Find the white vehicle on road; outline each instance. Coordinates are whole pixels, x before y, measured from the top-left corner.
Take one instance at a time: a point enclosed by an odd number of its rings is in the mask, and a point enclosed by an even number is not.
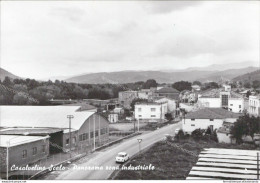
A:
[[[122,152],[118,153],[118,155],[116,157],[116,163],[123,163],[129,160],[129,158],[130,158],[128,154],[124,152]]]

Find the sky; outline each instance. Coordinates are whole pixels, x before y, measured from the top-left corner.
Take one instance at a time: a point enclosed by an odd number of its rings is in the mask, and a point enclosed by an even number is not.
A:
[[[85,73],[118,71],[127,70],[161,70],[182,69],[190,67],[202,67],[214,64],[236,63],[248,61],[259,64],[260,28],[260,1],[253,1],[249,2],[243,1],[163,1],[159,2],[154,1],[47,1],[1,1],[1,58],[0,66],[18,76],[39,79],[55,76],[71,76]]]

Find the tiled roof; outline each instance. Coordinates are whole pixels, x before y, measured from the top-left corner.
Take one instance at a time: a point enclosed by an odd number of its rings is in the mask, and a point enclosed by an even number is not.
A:
[[[203,92],[200,92],[201,96],[201,98],[219,98],[220,96],[220,92],[224,91],[221,89],[209,89],[211,90],[207,90]],[[233,91],[230,92],[231,98],[242,98],[244,97],[240,94]]]
[[[234,113],[221,108],[205,108],[192,112],[188,113],[185,117],[185,118],[190,119],[218,119],[233,118],[237,118],[242,115],[240,114]]]
[[[163,88],[162,88],[156,91],[156,93],[180,93],[177,89],[170,87],[165,87]]]
[[[96,112],[87,111],[77,112],[79,106],[0,106],[1,115],[0,116],[0,126],[5,127],[31,127],[52,128],[69,128],[69,120],[67,119],[67,115],[73,115],[74,117],[71,123],[71,127],[74,129],[79,129],[86,120]]]

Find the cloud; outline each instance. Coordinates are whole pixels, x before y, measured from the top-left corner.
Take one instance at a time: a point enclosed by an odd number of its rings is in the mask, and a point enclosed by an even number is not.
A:
[[[161,14],[169,13],[173,11],[180,11],[187,8],[194,7],[195,7],[202,4],[204,2],[200,1],[151,1],[153,2],[145,3],[144,4],[144,9],[150,13]]]

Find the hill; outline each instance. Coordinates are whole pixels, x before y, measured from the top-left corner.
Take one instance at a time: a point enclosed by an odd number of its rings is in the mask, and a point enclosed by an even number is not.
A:
[[[12,79],[21,78],[9,72],[4,69],[0,68],[0,80],[2,81],[6,78],[4,77],[8,77]]]
[[[242,81],[243,83],[248,82],[252,82],[252,81],[256,80],[260,81],[260,69],[257,70],[252,72],[251,72],[241,75],[238,76],[234,78],[233,77],[233,81]]]
[[[242,74],[254,71],[258,68],[254,67],[246,67],[248,68],[236,69],[230,69],[222,71],[200,71],[196,70],[188,71],[175,71],[171,72],[157,71],[130,71],[110,72],[94,73],[77,76],[66,79],[67,82],[82,83],[96,84],[109,83],[115,84],[120,83],[130,83],[140,81],[145,81],[149,79],[155,79],[159,83],[171,83],[182,80],[189,81],[199,80],[202,81],[218,81],[222,78],[232,79]]]

